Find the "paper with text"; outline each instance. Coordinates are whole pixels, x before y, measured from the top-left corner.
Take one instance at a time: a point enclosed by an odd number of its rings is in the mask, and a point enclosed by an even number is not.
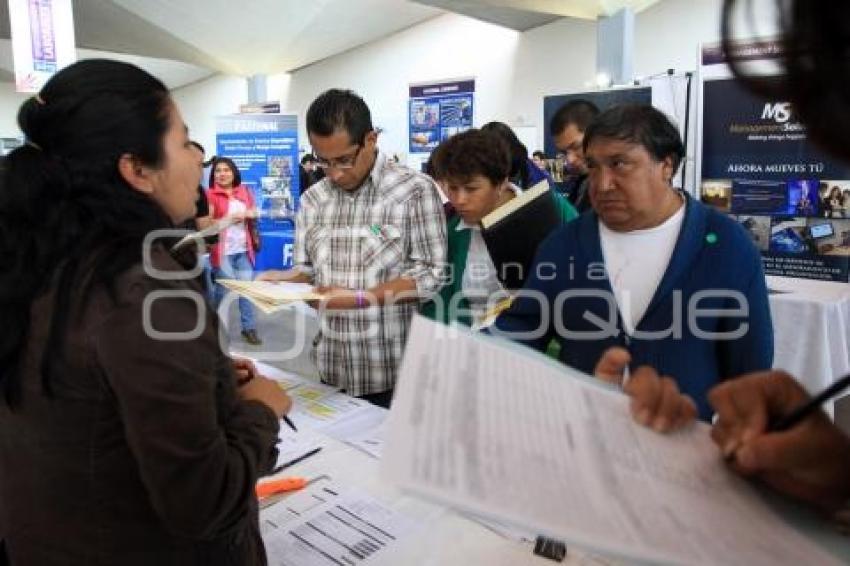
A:
[[[343,419],[322,429],[323,433],[362,451],[379,460],[382,453],[384,441],[384,422],[388,413],[386,409],[373,405],[351,417]]]
[[[414,321],[386,429],[387,438],[382,461],[385,476],[410,489],[456,507],[529,528],[535,532],[621,556],[654,562],[691,564],[829,564],[838,562],[778,518],[748,484],[725,469],[703,423],[670,435],[660,435],[631,421],[627,397],[535,353],[417,317]]]
[[[260,512],[260,526],[270,566],[333,566],[358,564],[383,553],[399,539],[417,527],[417,522],[360,491],[351,489],[341,491],[338,487],[321,483],[307,493],[296,494]]]

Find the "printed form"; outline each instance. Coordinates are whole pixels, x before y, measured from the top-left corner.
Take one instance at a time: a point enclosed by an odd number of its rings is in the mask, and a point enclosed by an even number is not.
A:
[[[260,526],[269,564],[273,566],[353,566],[382,554],[399,539],[419,527],[415,520],[354,489],[343,490],[332,484],[321,482],[314,489],[293,495],[260,512]]]
[[[726,469],[704,423],[664,436],[632,422],[626,396],[526,349],[415,317],[391,411],[385,427],[387,438],[382,460],[384,475],[402,486],[452,506],[527,528],[542,534],[631,559],[684,564],[838,564],[837,560],[791,528],[772,512],[749,485]]]

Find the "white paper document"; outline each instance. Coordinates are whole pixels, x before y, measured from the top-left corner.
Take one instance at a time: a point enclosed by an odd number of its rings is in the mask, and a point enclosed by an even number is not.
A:
[[[191,242],[197,243],[208,237],[213,236],[218,234],[238,221],[234,218],[226,217],[215,221],[205,228],[201,230],[189,233],[184,236],[172,247],[172,251],[179,250]]]
[[[278,369],[263,363],[256,363],[260,373],[276,380],[293,400],[293,407],[287,416],[299,428],[325,432],[326,428],[333,427],[344,420],[361,417],[365,414],[371,415],[377,409],[386,413],[383,409],[377,408],[367,401],[355,398],[340,392],[337,388]],[[334,437],[344,441],[348,440],[344,434],[330,434]]]
[[[341,441],[370,455],[375,458],[380,459],[383,450],[384,440],[384,422],[388,414],[386,409],[373,405],[372,405],[350,417],[342,419],[321,429],[323,433],[333,438]]]
[[[626,396],[576,372],[527,350],[416,317],[413,323],[386,430],[382,468],[386,477],[412,490],[458,508],[522,526],[536,533],[628,558],[663,563],[694,564],[829,564],[838,562],[776,516],[749,485],[726,469],[708,435],[708,427],[700,423],[674,434],[662,435],[632,422]]]
[[[321,482],[308,492],[295,494],[261,511],[260,526],[270,566],[326,566],[355,565],[381,554],[390,546],[417,526],[415,521],[361,492],[354,490],[341,491],[335,486]]]
[[[311,452],[317,448],[321,448],[326,445],[314,434],[309,434],[304,431],[297,432],[293,431],[281,422],[277,443],[278,455],[275,468],[291,462]]]

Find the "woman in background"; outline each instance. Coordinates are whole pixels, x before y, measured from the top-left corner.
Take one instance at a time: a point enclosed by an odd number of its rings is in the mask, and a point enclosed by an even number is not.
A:
[[[219,242],[210,248],[210,259],[215,278],[252,280],[255,261],[255,244],[249,224],[258,217],[251,191],[241,183],[241,175],[238,168],[232,160],[226,157],[216,157],[211,171],[207,196],[212,217],[218,221],[224,220],[231,224],[219,234]],[[247,299],[240,297],[238,300],[242,338],[249,344],[258,345],[262,343],[257,333],[256,328],[253,307]],[[215,304],[219,306],[226,290],[221,285],[215,284]]]
[[[87,59],[64,68],[19,109],[18,122],[28,142],[7,156],[0,178],[0,250],[5,263],[0,278],[0,442],[0,535],[4,535],[9,563],[16,566],[265,564],[265,554],[259,530],[255,482],[274,467],[279,420],[292,403],[275,382],[258,375],[250,363],[235,363],[220,351],[214,315],[205,310],[201,285],[191,272],[198,259],[193,250],[180,258],[169,255],[171,241],[157,235],[194,216],[200,168],[178,108],[161,82],[132,64]]]

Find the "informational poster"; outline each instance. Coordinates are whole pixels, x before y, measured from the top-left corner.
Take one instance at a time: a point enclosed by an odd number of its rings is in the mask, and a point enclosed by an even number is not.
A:
[[[300,194],[298,167],[297,117],[293,114],[248,114],[217,117],[217,155],[231,158],[239,169],[243,183],[252,191],[260,216],[258,224],[261,236],[262,245],[256,261],[255,270],[278,269],[291,266],[294,235],[294,219],[298,206]]]
[[[420,153],[429,153],[442,141],[455,134],[469,129],[473,127],[475,82],[472,78],[434,83],[411,85],[409,89],[409,150],[411,154]]]
[[[726,73],[716,77],[710,72],[703,72],[701,104],[702,138],[700,169],[700,192],[702,201],[729,214],[741,224],[761,252],[766,274],[847,282],[850,259],[850,169],[840,161],[825,154],[812,144],[792,105],[788,101],[768,99],[752,94]],[[717,57],[715,49],[704,51],[703,63],[725,66]],[[774,76],[765,80],[780,80]]]
[[[59,70],[75,61],[74,28],[71,0],[8,0],[11,35],[16,85],[16,91],[38,93],[49,78]]]

